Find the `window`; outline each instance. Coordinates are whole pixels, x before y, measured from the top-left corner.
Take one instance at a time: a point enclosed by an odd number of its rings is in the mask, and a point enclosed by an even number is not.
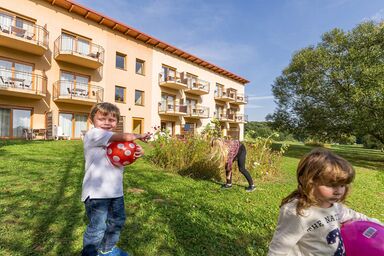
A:
[[[176,97],[175,96],[164,93],[162,93],[161,108],[162,111],[174,111],[175,105],[175,101]]]
[[[144,92],[139,90],[135,90],[135,105],[139,105],[142,106],[144,105]]]
[[[138,59],[136,59],[136,64],[135,71],[136,69],[136,74],[144,75],[144,65],[145,61]]]
[[[125,101],[125,89],[124,87],[116,86],[115,89],[115,101],[117,102],[124,103]]]
[[[176,81],[177,77],[176,76],[176,70],[177,69],[166,66],[162,66],[161,81]]]
[[[86,96],[88,95],[89,85],[89,80],[90,80],[89,76],[86,76],[78,74],[63,71],[61,72],[60,81],[60,88],[58,88],[59,91],[61,96],[69,95],[76,96]]]
[[[33,78],[32,80],[33,74],[32,76],[33,70],[33,65],[22,63],[10,61],[11,60],[0,59],[0,84],[3,85],[12,85],[17,87],[26,88],[32,88]]]
[[[87,130],[87,124],[88,114],[83,114],[63,113],[59,113],[59,125],[62,129],[63,135],[68,136],[72,138],[80,138],[82,134],[82,131]]]
[[[223,85],[216,83],[215,93],[215,97],[221,97],[225,94],[224,89],[224,85]]]
[[[61,36],[61,50],[64,51],[68,51],[77,53],[83,55],[88,55],[90,54],[90,50],[91,44],[90,40],[80,36],[67,33],[63,32]]]
[[[116,68],[122,69],[125,70],[126,64],[126,55],[122,54],[117,52],[116,55]]]
[[[0,137],[24,137],[24,129],[30,129],[31,119],[31,110],[23,109],[16,109],[0,108]]]
[[[26,38],[31,40],[34,35],[34,23],[30,21],[17,16],[15,15],[17,14],[0,12],[0,30],[5,33],[12,34],[16,36]]]

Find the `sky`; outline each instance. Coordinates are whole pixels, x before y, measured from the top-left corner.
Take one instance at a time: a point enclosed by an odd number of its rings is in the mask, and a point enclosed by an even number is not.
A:
[[[245,112],[248,116],[248,121],[264,121],[267,114],[274,112],[276,105],[271,89],[275,80],[289,64],[294,53],[305,47],[319,44],[322,34],[336,28],[349,31],[360,23],[370,20],[379,21],[384,19],[384,0],[106,0],[73,0],[76,2],[176,47],[234,73],[250,81],[245,88],[245,92],[249,97],[248,103],[245,107]]]

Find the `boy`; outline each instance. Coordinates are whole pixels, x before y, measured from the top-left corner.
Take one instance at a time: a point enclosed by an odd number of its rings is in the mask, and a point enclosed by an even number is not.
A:
[[[82,256],[99,256],[103,255],[114,256],[128,256],[128,254],[115,246],[119,239],[120,233],[125,221],[125,213],[123,193],[123,167],[117,167],[111,164],[106,156],[106,146],[113,141],[132,141],[138,139],[146,142],[150,137],[149,133],[144,135],[129,133],[114,133],[113,130],[117,125],[120,115],[119,109],[113,104],[105,102],[96,104],[92,109],[90,113],[90,119],[94,127],[87,132],[84,139],[85,172],[82,189],[82,200],[84,203],[89,223],[84,234]],[[140,146],[135,153],[135,157],[141,157],[144,153]]]

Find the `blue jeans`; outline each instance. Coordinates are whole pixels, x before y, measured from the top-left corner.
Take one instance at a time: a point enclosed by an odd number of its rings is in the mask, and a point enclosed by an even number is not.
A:
[[[89,222],[83,237],[83,245],[82,256],[97,256],[99,250],[106,251],[110,251],[115,245],[118,242],[121,230],[125,222],[126,217],[123,197],[117,197],[119,198],[97,199],[88,199],[84,202],[87,215]]]

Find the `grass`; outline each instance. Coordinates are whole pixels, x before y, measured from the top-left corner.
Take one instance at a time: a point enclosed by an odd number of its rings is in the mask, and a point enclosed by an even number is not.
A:
[[[149,164],[145,158],[126,168],[124,179],[127,221],[121,236],[119,246],[134,255],[142,256],[163,255],[265,255],[276,224],[280,200],[295,187],[294,173],[299,158],[312,148],[297,144],[293,144],[284,157],[281,176],[273,180],[263,181],[256,180],[257,190],[253,193],[244,193],[245,182],[235,186],[229,191],[222,191],[219,184],[208,180],[196,180],[175,174],[170,174]],[[37,141],[29,142],[0,142],[0,250],[0,255],[24,256],[29,255],[79,255],[82,245],[82,236],[86,223],[83,205],[80,200],[81,188],[84,167],[82,149],[82,143],[78,141]],[[361,212],[384,221],[384,209],[382,204],[384,197],[384,154],[379,151],[367,150],[354,146],[336,146],[334,150],[352,162],[358,171],[348,205]]]

